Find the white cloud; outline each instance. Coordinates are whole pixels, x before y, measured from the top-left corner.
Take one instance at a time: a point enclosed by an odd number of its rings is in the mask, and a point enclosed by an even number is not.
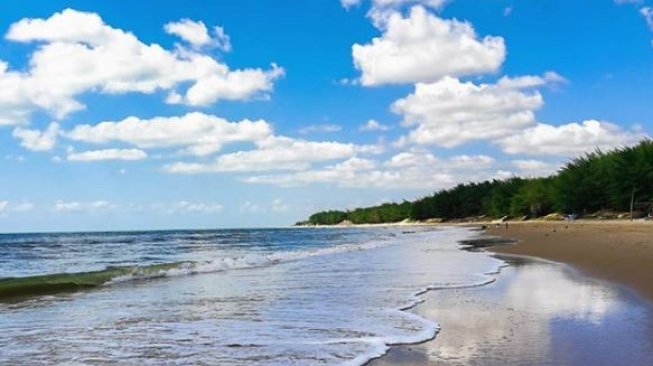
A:
[[[371,160],[353,157],[343,162],[320,169],[310,170],[306,170],[296,173],[261,176],[256,176],[245,178],[244,181],[250,183],[262,183],[273,184],[283,186],[294,186],[303,185],[311,183],[334,183],[340,186],[344,186],[365,185],[369,183],[369,179],[362,179],[358,180],[357,178],[361,172],[376,174],[369,171],[377,165]]]
[[[516,174],[520,176],[537,177],[544,177],[549,176],[553,174],[560,168],[561,164],[559,163],[553,163],[537,160],[514,160],[510,163],[520,171]]]
[[[60,201],[56,201],[54,206],[54,210],[58,212],[64,212],[75,211],[80,210],[80,209],[82,205],[80,202],[74,201],[66,201],[58,200]]]
[[[338,132],[342,130],[342,126],[334,124],[321,124],[319,125],[310,125],[300,129],[298,132],[303,135],[314,133],[329,133]]]
[[[67,155],[67,160],[72,161],[87,162],[94,161],[117,160],[141,160],[147,158],[147,154],[143,151],[138,149],[104,149],[102,150],[96,150],[80,152],[72,152]]]
[[[131,144],[143,149],[152,148],[183,147],[187,153],[202,156],[219,151],[224,144],[231,142],[255,142],[267,139],[272,135],[272,127],[266,122],[261,120],[257,121],[244,120],[239,122],[230,122],[218,117],[195,112],[178,117],[157,117],[147,120],[134,117],[130,117],[118,122],[104,122],[94,125],[78,125],[65,135],[70,139],[89,143],[102,144],[113,142],[121,142]]]
[[[18,127],[13,130],[13,136],[21,140],[21,146],[29,150],[36,151],[47,151],[52,149],[56,144],[60,129],[59,124],[52,122],[44,131],[29,129]]]
[[[252,98],[256,93],[273,91],[274,81],[285,74],[284,69],[280,68],[276,64],[272,64],[272,68],[265,72],[258,69],[238,70],[229,72],[223,75],[218,74],[208,75],[199,80],[187,90],[185,97],[180,99],[172,98],[168,98],[167,102],[174,104],[180,103],[195,106],[209,105],[221,99],[228,100],[242,100]],[[267,94],[262,95],[267,98]]]
[[[19,203],[14,203],[4,200],[0,200],[0,215],[5,215],[11,212],[16,212],[20,213],[23,212],[27,212],[33,210],[35,206],[33,203],[24,201]]]
[[[230,36],[225,31],[223,27],[218,26],[212,27],[213,34],[211,35],[206,25],[201,21],[195,21],[188,19],[183,19],[179,21],[167,23],[164,27],[164,29],[167,33],[175,35],[179,37],[190,44],[193,48],[198,49],[205,47],[213,47],[226,52],[230,52],[232,48]]]
[[[519,169],[526,170],[538,170],[540,169],[547,168],[551,165],[550,164],[546,162],[537,160],[531,160],[514,160],[512,161],[512,165],[513,165]]]
[[[149,94],[159,90],[167,91],[179,98],[168,98],[175,102],[193,105],[208,105],[220,100],[243,100],[266,94],[272,90],[274,80],[283,75],[283,69],[273,65],[270,70],[254,69],[230,70],[228,66],[207,54],[180,48],[168,50],[157,44],[144,44],[134,34],[106,25],[97,14],[67,9],[46,19],[23,19],[11,25],[5,37],[10,41],[39,44],[37,48],[29,57],[29,68],[24,71],[11,71],[5,62],[0,61],[0,124],[17,124],[26,122],[33,111],[42,110],[60,118],[85,107],[76,97],[88,92],[115,94],[134,92]],[[190,84],[186,91],[181,89]]]
[[[347,9],[353,6],[358,6],[363,1],[361,0],[339,0],[341,1],[341,5]]]
[[[644,7],[640,9],[640,13],[645,19],[648,26],[652,31],[653,29],[653,8],[651,7]]]
[[[413,4],[419,4],[430,7],[435,8],[440,8],[449,0],[371,0],[372,6],[380,8],[396,8],[400,7],[404,5]],[[352,6],[356,6],[361,4],[364,0],[341,0],[342,7],[348,8]]]
[[[230,36],[226,34],[226,33],[223,27],[216,26],[214,29],[214,43],[217,48],[225,52],[230,52],[232,48]]]
[[[180,201],[175,205],[174,210],[183,213],[218,213],[223,211],[224,207],[218,203],[196,202]]]
[[[537,87],[548,85],[552,86],[562,84],[568,83],[567,79],[557,73],[549,70],[542,75],[530,75],[515,77],[507,77],[505,76],[498,80],[497,85],[500,87],[507,89],[521,89]]]
[[[535,111],[543,105],[543,98],[539,92],[524,90],[547,82],[543,77],[502,78],[497,84],[475,84],[471,82],[462,82],[456,78],[446,77],[440,81],[430,84],[418,83],[413,93],[395,102],[392,109],[403,116],[403,126],[417,126],[402,140],[419,144],[434,144],[447,147],[454,147],[469,141],[489,139],[505,136],[519,131],[535,123]]]
[[[472,155],[474,156],[466,155],[459,155],[461,156],[456,156],[450,159],[451,163],[459,167],[464,166],[468,166],[477,167],[490,165],[495,162],[495,158],[485,155]]]
[[[429,13],[422,7],[417,6],[411,9],[410,14],[405,19],[400,12],[394,12],[389,16],[381,37],[376,38],[368,45],[353,44],[352,51],[355,66],[362,72],[361,81],[363,85],[371,86],[392,83],[407,83],[435,81],[445,76],[462,76],[480,74],[497,71],[504,61],[506,52],[503,38],[487,36],[479,40],[471,24],[454,20],[446,20]]]
[[[256,142],[258,149],[230,153],[219,156],[215,161],[207,164],[197,163],[186,163],[180,162],[171,164],[164,167],[164,171],[171,173],[192,174],[214,172],[243,172],[281,170],[301,170],[310,168],[310,163],[328,161],[351,157],[360,152],[365,153],[376,153],[376,147],[365,145],[357,145],[349,143],[342,143],[330,141],[320,142],[301,140],[280,136],[275,136]]]
[[[387,166],[393,168],[399,168],[419,166],[425,164],[433,165],[440,161],[435,156],[430,153],[425,152],[421,151],[410,151],[408,152],[402,152],[395,155],[390,158],[385,164]]]
[[[573,123],[557,126],[542,124],[520,131],[497,141],[504,151],[511,154],[574,156],[593,151],[597,148],[605,150],[621,146],[633,144],[644,136],[640,133],[627,131],[616,125],[610,123],[593,120],[589,120],[581,123]]]
[[[205,24],[200,21],[195,21],[188,19],[183,19],[177,22],[172,22],[165,24],[164,29],[167,33],[175,35],[179,37],[190,44],[194,47],[199,48],[210,45],[212,41],[212,39]]]
[[[393,12],[402,10],[403,8],[416,5],[437,10],[441,9],[449,0],[370,0],[371,5],[367,14],[378,27],[382,27],[386,23]],[[365,1],[363,0],[341,0],[341,4],[346,10],[354,6],[358,6]]]
[[[359,131],[387,131],[391,128],[385,125],[384,125],[373,119],[370,119],[363,125],[359,127]]]
[[[91,201],[87,202],[73,201],[58,200],[54,203],[53,210],[56,212],[87,212],[92,213],[102,211],[114,210],[117,206],[107,201],[103,200]]]
[[[493,178],[493,179],[500,180],[506,180],[515,177],[516,175],[514,172],[501,169],[496,172]]]
[[[429,190],[449,187],[458,182],[487,179],[493,175],[494,159],[486,156],[462,156],[445,159],[438,159],[428,152],[416,151],[398,153],[382,164],[378,164],[372,160],[354,157],[340,163],[322,168],[290,173],[252,176],[244,178],[244,182],[256,184],[272,184],[287,187],[299,186],[314,183],[323,183],[332,184],[342,187],[411,190],[409,189]]]
[[[148,205],[130,205],[132,210],[139,212],[144,212],[151,211],[163,214],[171,215],[180,214],[215,214],[223,212],[224,208],[222,204],[215,202],[195,202],[184,200],[171,203],[156,203]]]

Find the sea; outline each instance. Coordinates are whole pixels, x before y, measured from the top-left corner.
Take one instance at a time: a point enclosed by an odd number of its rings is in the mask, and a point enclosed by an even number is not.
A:
[[[391,345],[418,343],[434,338],[438,331],[437,319],[423,318],[410,311],[429,290],[474,287],[491,283],[504,262],[483,252],[462,250],[460,242],[475,237],[479,233],[467,228],[402,227],[308,228],[18,234],[0,234],[0,365],[13,365],[362,365],[385,354]]]

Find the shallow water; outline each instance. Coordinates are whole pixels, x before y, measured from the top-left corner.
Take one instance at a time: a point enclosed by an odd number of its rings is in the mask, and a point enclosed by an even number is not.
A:
[[[496,282],[479,288],[437,291],[426,294],[424,303],[412,310],[421,316],[438,320],[443,328],[435,340],[423,344],[398,347],[391,350],[387,356],[372,363],[373,366],[478,365],[653,365],[653,309],[650,303],[615,285],[586,277],[563,265],[527,259],[508,259],[510,265],[502,269]]]
[[[436,322],[399,309],[410,307],[418,301],[414,294],[428,288],[449,288],[471,286],[490,282],[495,277],[485,274],[496,270],[503,262],[482,253],[460,251],[457,242],[475,234],[466,229],[395,228],[391,229],[319,229],[77,234],[3,236],[0,276],[29,276],[104,270],[107,266],[134,267],[134,271],[90,290],[24,297],[0,302],[0,364],[66,364],[175,365],[180,364],[205,365],[358,365],[386,352],[388,344],[419,342],[433,337],[437,330]],[[153,274],[140,269],[166,263],[175,265]]]

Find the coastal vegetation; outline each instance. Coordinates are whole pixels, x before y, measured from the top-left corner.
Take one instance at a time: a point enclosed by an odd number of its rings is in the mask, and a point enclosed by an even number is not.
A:
[[[646,139],[635,146],[620,148],[606,152],[597,150],[569,161],[556,174],[542,178],[513,177],[508,179],[461,184],[412,201],[405,201],[401,203],[386,203],[381,205],[344,211],[334,210],[315,213],[299,225],[333,225],[342,223],[365,224],[390,223],[411,220],[427,221],[432,220],[445,221],[466,219],[511,217],[516,218],[537,218],[555,213],[577,217],[601,217],[617,212],[628,212],[628,217],[637,217],[650,214],[653,197],[653,141]]]

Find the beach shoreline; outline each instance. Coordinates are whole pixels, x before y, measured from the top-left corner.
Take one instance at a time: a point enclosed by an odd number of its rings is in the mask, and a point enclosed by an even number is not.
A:
[[[512,366],[528,364],[537,365],[568,365],[572,366],[625,364],[640,365],[653,363],[653,305],[636,294],[612,283],[589,277],[567,265],[537,258],[496,254],[508,264],[497,275],[497,280],[482,287],[438,290],[423,294],[423,301],[410,311],[439,323],[440,331],[433,340],[407,345],[393,345],[385,355],[369,362],[367,366],[434,366],[491,365]]]
[[[653,251],[653,223],[641,221],[552,221],[554,222],[538,221],[534,222],[510,222],[506,225],[489,225],[485,231],[489,235],[516,240],[516,244],[487,247],[491,253],[535,257],[566,264],[590,276],[624,286],[634,291],[639,295],[653,303]]]
[[[624,286],[634,291],[649,301],[653,302],[653,275],[653,230],[653,220],[581,220],[567,221],[530,220],[526,221],[480,221],[431,223],[425,222],[405,222],[373,224],[304,226],[310,228],[349,227],[356,228],[430,226],[435,228],[457,226],[478,228],[487,234],[486,239],[493,236],[502,238],[502,244],[494,245],[490,242],[482,247],[490,253],[538,258],[566,264],[590,276]]]
[[[441,353],[452,352],[452,345],[459,349],[474,347],[479,343],[498,345],[499,352],[503,352],[506,344],[512,342],[516,329],[529,326],[531,309],[516,309],[504,295],[496,295],[496,289],[514,281],[525,268],[544,266],[564,274],[578,283],[588,282],[613,292],[629,307],[647,308],[644,322],[651,322],[653,311],[653,285],[645,280],[653,278],[653,237],[653,223],[646,221],[627,221],[623,220],[597,221],[584,220],[570,221],[538,221],[504,222],[457,223],[452,226],[469,226],[477,228],[483,232],[478,238],[461,244],[467,249],[486,251],[509,264],[497,276],[497,281],[484,287],[471,289],[435,291],[425,294],[423,302],[414,311],[420,315],[439,322],[442,328],[434,340],[412,345],[393,345],[385,356],[370,362],[370,366],[403,365],[409,366],[476,364],[474,360],[480,360],[482,364],[518,364],[522,362],[533,362],[540,356],[529,353],[528,347],[522,350],[513,349],[514,355],[500,362],[486,363],[495,357],[494,351],[475,349],[476,357],[462,362],[456,358],[448,359]],[[523,311],[522,317],[512,318],[508,315],[509,321],[498,322],[501,326],[510,328],[510,335],[499,340],[493,338],[493,331],[487,327],[495,313],[469,320],[461,321],[450,308],[473,303],[476,311],[506,307],[509,313]],[[591,333],[565,328],[551,335],[552,338],[573,338],[578,345],[592,348],[597,345],[587,340],[594,337]],[[529,298],[540,280],[544,288],[550,279],[540,275],[530,286],[523,286],[518,291],[523,298]],[[653,344],[653,332],[640,330],[643,343],[648,347]],[[585,302],[603,302],[601,291],[593,293]],[[593,357],[590,351],[584,358],[568,364],[581,365]],[[635,362],[653,359],[647,350]],[[552,360],[540,359],[545,365]],[[570,297],[577,296],[570,292]]]

